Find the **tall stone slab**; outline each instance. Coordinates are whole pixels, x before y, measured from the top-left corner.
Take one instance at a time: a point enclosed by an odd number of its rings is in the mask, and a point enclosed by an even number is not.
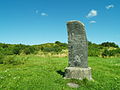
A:
[[[92,68],[88,67],[88,47],[86,33],[85,29],[84,24],[79,21],[70,21],[67,23],[68,39],[68,43],[69,57],[68,66],[65,70],[65,78],[71,78],[78,79],[83,80],[81,79],[87,78],[89,80],[93,79],[91,77],[91,69]]]
[[[87,68],[88,66],[88,60],[87,62],[88,55],[88,51],[87,47],[88,49],[86,34],[84,27],[84,25],[78,21],[71,21],[67,23],[68,37],[68,41],[69,55],[69,67],[76,67]]]

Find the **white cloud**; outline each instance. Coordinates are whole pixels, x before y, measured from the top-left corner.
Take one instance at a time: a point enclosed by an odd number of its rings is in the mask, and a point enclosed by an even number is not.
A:
[[[42,11],[41,16],[48,16],[48,14],[43,12]]]
[[[95,23],[96,23],[96,21],[89,21],[89,23],[92,23],[90,24]]]
[[[44,12],[41,12],[37,9],[35,9],[34,12],[35,14],[43,16],[48,16],[48,14]]]
[[[96,16],[97,16],[97,10],[91,10],[86,17],[89,18]]]
[[[108,10],[115,7],[114,6],[113,4],[106,6],[107,11]]]

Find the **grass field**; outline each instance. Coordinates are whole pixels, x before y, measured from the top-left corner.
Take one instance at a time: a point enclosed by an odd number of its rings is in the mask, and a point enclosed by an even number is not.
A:
[[[20,65],[4,65],[0,64],[0,90],[120,90],[120,58],[105,58],[107,59],[95,57],[89,57],[88,60],[89,61],[89,65],[92,69],[92,76],[94,80],[95,81],[91,81],[83,80],[84,81],[69,79],[65,79],[58,73],[59,71],[64,72],[65,67],[67,67],[67,64],[68,60],[66,56],[66,58],[48,57],[31,56],[27,56],[29,57],[28,61],[24,64]],[[81,86],[78,88],[71,88],[66,85],[69,82],[73,82],[78,84]],[[18,56],[17,58],[21,57],[25,57],[23,56]]]

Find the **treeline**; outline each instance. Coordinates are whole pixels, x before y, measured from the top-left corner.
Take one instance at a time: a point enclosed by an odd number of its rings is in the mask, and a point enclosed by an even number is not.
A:
[[[113,42],[104,42],[101,44],[97,44],[89,42],[88,43],[88,55],[91,56],[104,57],[102,58],[107,57],[119,57],[120,55],[120,49],[118,45]]]
[[[54,42],[56,43],[49,43],[38,45],[33,45],[38,52],[39,50],[45,52],[53,52],[58,53],[62,51],[62,50],[66,50],[68,48],[68,44],[66,43],[62,43],[58,41]]]
[[[35,52],[35,48],[33,46],[20,44],[8,44],[0,43],[0,54],[7,55],[14,55],[27,54],[25,55],[29,54],[33,54]]]
[[[66,43],[62,43],[58,41],[54,42],[56,43],[49,43],[37,45],[32,45],[16,44],[8,44],[0,43],[0,55],[25,55],[34,54],[38,54],[38,52],[42,52],[51,53],[51,52],[55,53],[59,53],[63,51],[63,50],[67,50],[68,48],[68,44]],[[105,42],[101,44],[97,44],[90,42],[88,42],[88,55],[90,56],[105,57],[116,57],[120,56],[120,49],[118,45],[113,42]]]

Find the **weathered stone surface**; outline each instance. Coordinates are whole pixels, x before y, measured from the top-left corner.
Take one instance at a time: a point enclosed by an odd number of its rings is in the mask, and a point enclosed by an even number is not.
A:
[[[84,26],[80,21],[71,21],[67,23],[68,37],[68,42],[69,56],[69,67],[76,67],[87,68],[88,66],[87,60],[88,56],[88,48],[86,34]]]
[[[92,80],[91,73],[91,68],[90,67],[86,68],[72,67],[67,67],[65,70],[65,78],[71,79],[70,78],[82,80],[85,78],[89,80]]]
[[[72,83],[67,83],[68,86],[72,88],[78,88],[80,86],[78,84],[74,83],[70,82]]]
[[[92,80],[91,73],[91,69],[92,68],[88,67],[88,48],[86,34],[84,26],[80,21],[71,21],[67,23],[68,37],[68,41],[69,57],[69,64],[67,68],[65,70],[65,78],[71,78],[83,80],[85,78],[89,79],[87,80]]]

